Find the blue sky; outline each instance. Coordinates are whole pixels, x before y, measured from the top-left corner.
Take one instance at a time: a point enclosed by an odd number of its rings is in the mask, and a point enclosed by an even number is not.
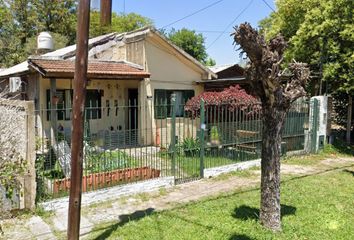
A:
[[[214,59],[215,59],[218,65],[239,62],[239,55],[236,51],[236,47],[232,45],[233,41],[230,35],[234,26],[245,21],[249,22],[256,27],[259,21],[270,14],[272,10],[261,0],[224,0],[219,3],[195,15],[177,23],[167,28],[168,30],[173,27],[177,29],[185,27],[192,30],[201,31],[206,38],[207,53]],[[156,27],[160,28],[217,1],[218,0],[124,0],[113,0],[113,12],[123,12],[125,7],[125,13],[135,12],[152,19]],[[240,13],[248,5],[248,9],[241,15],[238,18],[214,44],[210,46],[220,34]],[[274,0],[264,0],[274,9]]]

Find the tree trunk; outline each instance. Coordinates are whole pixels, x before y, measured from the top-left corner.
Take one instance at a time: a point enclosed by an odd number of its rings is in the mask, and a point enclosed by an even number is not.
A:
[[[260,221],[262,225],[275,231],[281,231],[281,220],[280,197],[280,164],[281,142],[281,137],[285,116],[286,115],[285,110],[280,110],[276,108],[268,107],[263,107],[263,116],[262,120],[263,124],[262,135],[262,140],[261,179],[261,198]]]
[[[351,142],[351,135],[352,119],[352,95],[349,94],[348,99],[348,104],[347,115],[347,119],[346,136],[346,140],[347,144],[350,144]]]

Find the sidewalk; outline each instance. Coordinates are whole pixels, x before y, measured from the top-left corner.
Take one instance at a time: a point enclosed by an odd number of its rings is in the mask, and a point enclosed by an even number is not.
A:
[[[124,197],[91,205],[82,208],[81,227],[81,237],[85,239],[90,231],[99,224],[115,221],[129,221],[130,217],[139,215],[143,216],[154,211],[159,211],[172,208],[177,205],[199,200],[208,197],[210,197],[259,186],[260,178],[260,169],[252,169],[231,173],[208,179],[204,179],[197,181],[175,186],[170,188],[162,188],[156,191]],[[67,223],[67,209],[61,209],[48,216],[41,217],[37,216],[21,217],[5,221],[2,225],[5,233],[0,239],[19,239],[23,240],[28,239],[65,239]],[[281,170],[283,178],[293,175],[309,175],[319,173],[326,170],[338,167],[349,166],[354,164],[354,158],[330,158],[311,164],[307,164],[295,165],[294,163],[288,164],[282,164]]]

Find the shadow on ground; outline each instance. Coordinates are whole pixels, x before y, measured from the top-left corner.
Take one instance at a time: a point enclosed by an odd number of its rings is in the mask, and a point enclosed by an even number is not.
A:
[[[346,169],[345,169],[342,171],[350,174],[353,176],[354,176],[354,171]]]
[[[232,235],[229,239],[230,240],[251,240],[253,239],[247,236],[248,235],[240,234],[234,234],[236,235]]]
[[[135,213],[124,215],[120,215],[119,218],[119,222],[110,226],[107,228],[105,228],[105,231],[95,238],[95,240],[99,240],[108,238],[108,237],[120,227],[124,226],[127,223],[131,221],[138,221],[143,218],[150,215],[154,212],[155,209],[153,208],[149,208],[144,210],[133,212]]]
[[[245,205],[241,205],[240,207],[235,208],[234,213],[231,215],[235,218],[242,220],[258,219],[259,217],[259,209],[257,208],[250,207]],[[281,204],[281,217],[283,217],[289,215],[295,215],[296,209],[296,207]]]

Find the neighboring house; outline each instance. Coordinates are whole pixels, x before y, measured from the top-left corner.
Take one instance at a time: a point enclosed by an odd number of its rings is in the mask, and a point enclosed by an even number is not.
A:
[[[156,143],[156,133],[168,139],[170,111],[164,111],[163,115],[155,109],[160,103],[170,104],[171,95],[175,93],[177,104],[181,105],[189,98],[199,94],[204,90],[201,82],[217,78],[216,74],[162,36],[156,29],[148,27],[136,31],[119,34],[113,33],[94,38],[89,41],[89,51],[88,82],[86,100],[86,117],[90,133],[93,137],[107,139],[106,132],[114,132],[124,134],[125,138],[130,140],[130,145],[151,145]],[[36,110],[37,136],[51,140],[58,130],[58,128],[70,137],[72,100],[73,94],[74,59],[76,46],[74,45],[38,56],[32,57],[24,62],[0,72],[0,79],[10,79],[10,83],[20,78],[20,84],[17,89],[21,93],[20,99],[34,101]],[[160,121],[163,117],[167,121]],[[127,145],[124,141],[121,145]]]
[[[210,67],[210,70],[217,74],[218,78],[216,79],[210,79],[202,81],[199,82],[204,85],[204,87],[205,91],[222,91],[222,90],[231,86],[237,85],[237,84],[248,91],[249,89],[249,84],[246,79],[245,76],[244,69],[240,66],[237,64],[230,64],[226,65],[216,66]]]

